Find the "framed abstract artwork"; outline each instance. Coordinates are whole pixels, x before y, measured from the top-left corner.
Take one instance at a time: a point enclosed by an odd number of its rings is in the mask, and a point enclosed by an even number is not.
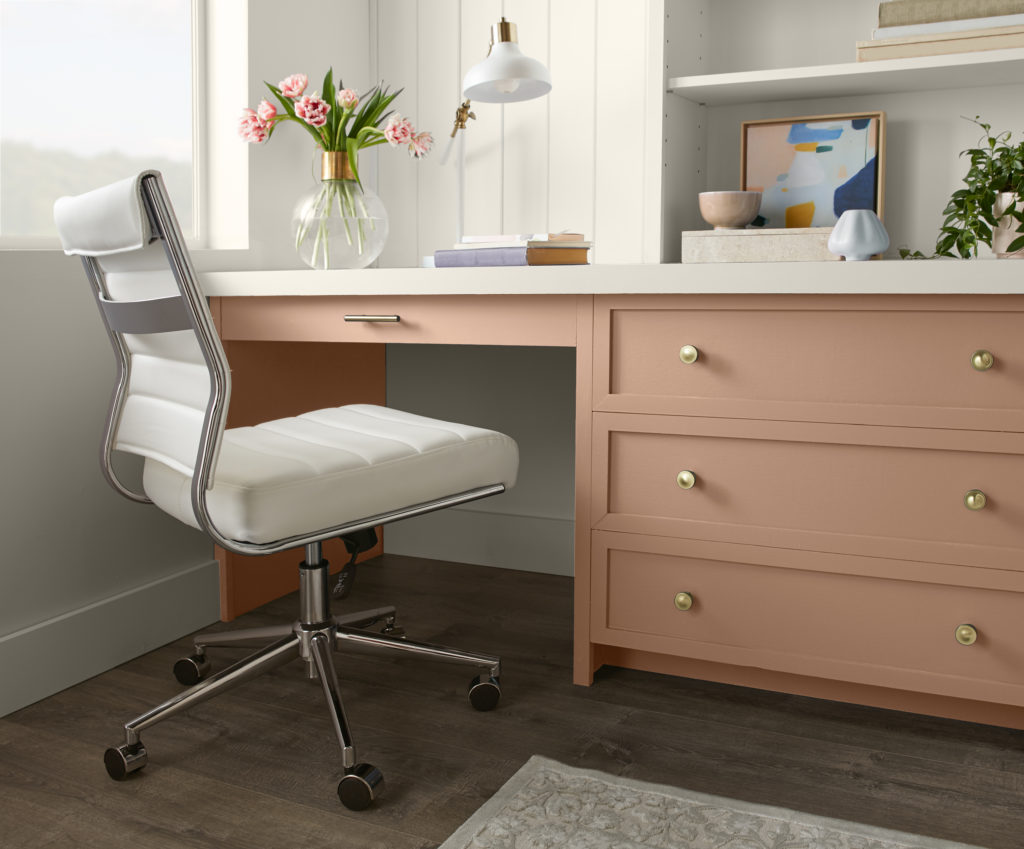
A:
[[[869,112],[753,121],[743,121],[741,147],[741,189],[763,192],[760,213],[751,226],[769,228],[832,227],[846,209],[871,209],[882,219],[884,188],[885,112]]]

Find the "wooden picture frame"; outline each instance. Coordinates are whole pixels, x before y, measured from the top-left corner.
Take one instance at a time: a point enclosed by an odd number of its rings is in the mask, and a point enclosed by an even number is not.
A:
[[[832,227],[844,209],[871,208],[882,220],[884,211],[885,142],[886,114],[878,111],[747,121],[742,122],[741,149],[741,189],[762,191],[761,212],[752,226],[769,228]]]

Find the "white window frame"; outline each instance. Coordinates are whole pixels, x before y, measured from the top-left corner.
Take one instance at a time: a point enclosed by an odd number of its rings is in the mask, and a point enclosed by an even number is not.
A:
[[[243,250],[249,247],[250,145],[240,143],[237,133],[238,118],[249,97],[248,26],[248,0],[197,0],[203,21],[202,61],[200,91],[194,95],[195,102],[202,104],[201,136],[196,144],[196,158],[201,190],[195,193],[200,202],[195,214],[201,236],[195,247],[216,250]]]

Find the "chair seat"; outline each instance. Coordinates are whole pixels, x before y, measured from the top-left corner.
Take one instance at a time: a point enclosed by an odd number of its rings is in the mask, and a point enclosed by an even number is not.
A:
[[[519,453],[515,441],[499,432],[428,418],[374,405],[351,405],[319,410],[250,427],[226,429],[208,502],[210,515],[223,536],[244,542],[265,543],[327,528],[493,484],[515,485]],[[151,458],[145,461],[143,480],[145,492],[157,506],[191,526],[198,527],[191,504],[191,477]]]

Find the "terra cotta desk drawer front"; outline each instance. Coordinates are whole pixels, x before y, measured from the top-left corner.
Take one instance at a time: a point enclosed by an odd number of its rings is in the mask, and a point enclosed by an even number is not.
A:
[[[598,298],[595,314],[595,401],[597,409],[791,420],[854,422],[918,426],[1024,431],[1024,312],[1024,299],[902,298],[891,296],[773,296],[772,300],[742,295],[725,300],[704,296],[678,296],[674,298]],[[981,372],[972,366],[973,353],[987,349],[994,357],[992,368]],[[685,345],[696,349],[697,360],[686,364],[679,356]]]
[[[931,432],[915,432],[909,429],[739,421],[595,413],[595,525],[605,529],[687,536],[692,524],[817,532],[816,545],[825,534],[1007,548],[1017,562],[1024,542],[1024,459],[1022,455],[928,446],[942,445]],[[968,509],[964,496],[977,489],[986,496],[984,509]],[[692,488],[682,489],[677,476],[685,469],[696,477]],[[903,445],[883,444],[887,437],[906,440]],[[960,445],[970,445],[970,439],[953,432]],[[861,444],[843,444],[835,439],[858,438]],[[919,447],[906,446],[914,439]]]
[[[758,562],[759,549],[682,540],[649,539],[627,534],[595,533],[593,556],[592,636],[595,642],[747,666],[987,700],[1024,704],[1024,620],[1020,615],[1022,593],[767,566]],[[963,645],[956,639],[959,627],[970,624],[978,636],[972,645]],[[693,605],[682,611],[675,602],[680,593],[688,593]],[[749,559],[734,560],[737,548],[749,551]],[[962,640],[971,632],[960,631]]]
[[[221,299],[221,337],[226,340],[325,342],[527,345],[570,346],[576,345],[577,300],[575,296],[403,296],[388,297],[238,297]],[[367,319],[398,316],[399,321],[375,321]]]

